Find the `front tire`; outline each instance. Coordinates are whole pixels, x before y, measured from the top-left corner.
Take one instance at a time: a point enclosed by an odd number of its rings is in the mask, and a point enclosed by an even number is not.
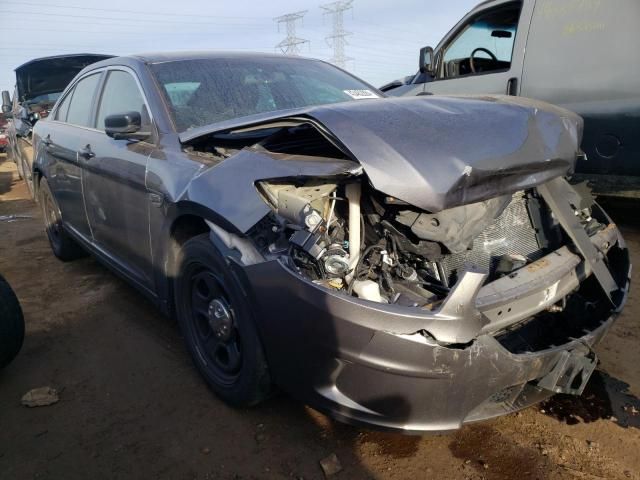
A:
[[[177,318],[188,349],[197,368],[213,391],[228,404],[235,406],[249,406],[257,404],[269,395],[271,383],[266,361],[250,309],[239,285],[222,254],[213,245],[208,234],[202,234],[187,241],[180,249],[177,260],[177,277],[175,281],[175,301]]]
[[[15,294],[5,279],[0,276],[0,368],[4,367],[12,361],[21,349],[24,339],[25,330],[23,313],[17,298]]]
[[[86,252],[82,248],[65,230],[61,218],[61,214],[56,201],[48,185],[46,178],[42,178],[38,189],[39,203],[41,207],[47,235],[52,251],[57,258],[63,261],[70,261],[85,256]]]

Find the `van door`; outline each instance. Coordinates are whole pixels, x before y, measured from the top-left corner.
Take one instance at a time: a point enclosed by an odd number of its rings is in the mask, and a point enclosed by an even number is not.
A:
[[[534,1],[494,1],[472,11],[445,37],[436,50],[436,69],[434,81],[424,84],[423,91],[436,94],[456,94],[469,93],[518,95],[527,35]]]
[[[525,66],[523,72],[522,95],[562,106],[581,115],[585,121],[582,147],[588,160],[577,162],[576,171],[584,176],[575,178],[592,180],[597,193],[638,198],[640,188],[640,66],[638,48],[640,44],[640,30],[637,23],[640,18],[640,2],[635,0],[563,2],[539,0],[536,4],[530,31]]]

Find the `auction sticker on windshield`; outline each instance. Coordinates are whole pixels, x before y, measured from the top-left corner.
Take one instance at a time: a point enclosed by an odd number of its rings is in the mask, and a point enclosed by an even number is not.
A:
[[[352,98],[358,100],[362,99],[381,98],[377,94],[367,89],[359,89],[357,90],[344,90],[344,92]]]

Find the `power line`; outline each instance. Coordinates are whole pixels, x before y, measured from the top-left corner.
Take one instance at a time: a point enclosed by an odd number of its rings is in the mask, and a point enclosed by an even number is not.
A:
[[[12,4],[22,6],[39,6],[60,8],[93,11],[97,11],[115,13],[140,14],[175,17],[177,16],[203,18],[228,19],[245,19],[266,20],[268,17],[246,16],[218,16],[197,14],[171,13],[147,11],[126,10],[109,8],[102,8],[67,5],[47,3],[3,1],[6,4]]]
[[[33,12],[28,12],[28,15],[36,15],[50,17],[78,18],[81,19],[90,19],[95,21],[110,20],[131,22],[135,23],[128,26],[134,26],[134,24],[140,24],[141,20],[118,17],[109,17],[85,15],[64,14]],[[210,26],[215,25],[210,22],[199,22],[185,21],[157,20],[153,20],[154,23],[178,24],[193,25],[205,25]],[[215,24],[218,26],[231,26],[247,28],[265,28],[265,25],[234,23],[235,24],[225,23]],[[2,10],[2,13],[7,13],[23,15],[26,12],[7,10]]]
[[[332,35],[325,37],[329,46],[333,47],[333,56],[330,61],[339,67],[346,68],[346,62],[353,59],[345,55],[345,46],[347,43],[346,37],[352,34],[344,29],[344,12],[353,8],[353,0],[340,0],[319,6],[325,11],[325,14],[331,14],[333,18],[333,28]]]
[[[284,55],[299,55],[299,46],[306,43],[309,43],[309,40],[300,38],[296,36],[296,20],[302,20],[307,11],[300,11],[287,14],[272,19],[278,24],[278,32],[280,29],[280,24],[285,23],[287,36],[274,47],[281,50]]]
[[[72,33],[108,34],[129,35],[149,37],[151,35],[174,36],[190,36],[194,35],[198,36],[207,35],[214,35],[219,34],[216,32],[199,30],[186,32],[175,32],[139,31],[134,32],[122,30],[110,30],[100,28],[102,29],[90,30],[83,30],[73,29]],[[70,33],[70,29],[59,29],[37,28],[37,32],[59,32]],[[0,31],[11,30],[24,31],[24,27],[2,27]],[[97,24],[93,27],[107,27],[112,24]]]

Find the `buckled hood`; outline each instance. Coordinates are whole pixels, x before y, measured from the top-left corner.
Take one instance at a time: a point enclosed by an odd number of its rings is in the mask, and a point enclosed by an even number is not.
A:
[[[549,180],[572,172],[582,136],[582,119],[574,113],[542,102],[506,96],[460,97],[421,96],[417,97],[353,101],[241,118],[184,132],[179,136],[182,142],[187,143],[208,134],[227,132],[247,127],[273,124],[288,119],[306,118],[327,132],[347,154],[362,165],[372,184],[379,191],[431,212],[480,201],[539,185]]]

